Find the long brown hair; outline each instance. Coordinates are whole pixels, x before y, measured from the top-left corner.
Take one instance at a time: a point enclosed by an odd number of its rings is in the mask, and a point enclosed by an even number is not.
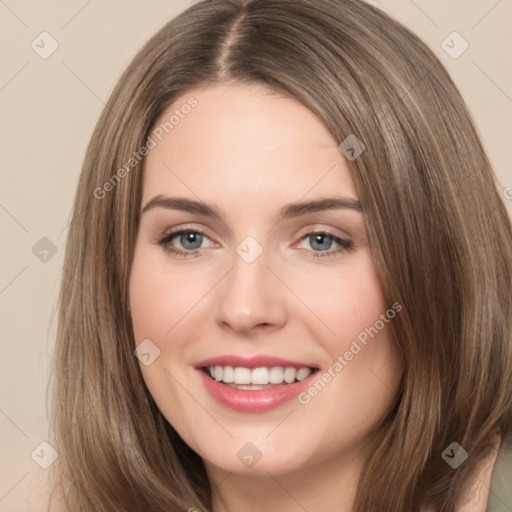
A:
[[[165,25],[140,51],[117,84],[92,135],[79,181],[69,233],[59,303],[59,319],[54,365],[52,430],[58,455],[55,490],[62,491],[67,510],[117,512],[209,510],[210,488],[201,458],[188,448],[157,408],[144,384],[136,357],[128,301],[130,267],[138,229],[144,159],[130,160],[147,142],[156,121],[175,98],[196,87],[222,82],[263,84],[304,104],[323,121],[340,143],[352,134],[364,143],[366,150],[350,163],[365,218],[373,258],[387,303],[399,302],[404,308],[390,325],[393,340],[405,365],[397,400],[383,420],[360,480],[354,511],[454,510],[480,459],[488,453],[492,433],[499,428],[507,445],[512,432],[512,228],[491,168],[463,99],[438,59],[415,35],[379,10],[359,0],[202,0]],[[455,470],[443,460],[441,453],[455,440],[470,456]]]

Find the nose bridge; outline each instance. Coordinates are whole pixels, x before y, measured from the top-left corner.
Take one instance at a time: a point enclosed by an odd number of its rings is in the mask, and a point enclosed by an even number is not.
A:
[[[278,325],[283,323],[285,311],[281,287],[273,274],[267,266],[271,264],[270,255],[257,241],[254,237],[248,236],[236,248],[236,252],[233,256],[232,267],[219,290],[218,298],[218,321],[228,325],[236,331],[248,330],[259,325]]]

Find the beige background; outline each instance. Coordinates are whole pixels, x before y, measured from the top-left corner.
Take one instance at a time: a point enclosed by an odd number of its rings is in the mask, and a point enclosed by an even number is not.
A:
[[[146,39],[168,20],[192,2],[188,0],[150,1],[138,0],[124,1],[100,0],[42,1],[0,0],[0,31],[2,64],[0,69],[1,151],[2,186],[0,190],[0,217],[3,245],[0,273],[0,302],[2,327],[0,418],[1,451],[0,512],[37,510],[36,484],[48,473],[31,458],[32,452],[47,439],[48,419],[46,397],[49,358],[54,340],[53,319],[70,211],[85,148],[101,110],[121,72]],[[381,0],[375,3],[417,33],[437,54],[459,87],[468,104],[503,187],[512,186],[512,173],[509,162],[512,102],[512,79],[510,71],[512,0],[439,1],[433,0]],[[469,43],[468,49],[454,60],[440,45],[455,30]],[[33,246],[47,236],[57,251],[53,258],[50,250],[44,263],[32,252]],[[50,49],[50,39],[39,36],[45,30],[58,42],[58,49],[45,60],[30,47],[34,39],[40,51]],[[46,447],[36,449],[34,459],[42,460],[49,455]],[[512,214],[512,200],[507,200],[507,206]]]

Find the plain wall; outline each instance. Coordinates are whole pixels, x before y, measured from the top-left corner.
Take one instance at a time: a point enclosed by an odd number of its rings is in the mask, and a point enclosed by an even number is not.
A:
[[[2,227],[2,263],[0,267],[0,300],[2,327],[0,418],[1,447],[0,512],[35,511],[40,502],[37,493],[44,491],[42,482],[47,472],[32,459],[48,457],[47,447],[38,445],[47,440],[48,421],[46,389],[55,329],[50,323],[54,315],[72,201],[87,143],[104,104],[122,71],[143,43],[167,21],[192,2],[179,0],[161,1],[110,0],[36,1],[7,0],[0,2],[0,28],[2,64],[0,70],[1,152],[2,186],[0,190],[0,220]],[[512,172],[509,164],[512,100],[512,80],[510,69],[512,2],[492,0],[381,0],[374,3],[410,28],[430,46],[447,68],[466,100],[503,188],[512,186]],[[466,51],[455,59],[446,53],[441,44],[456,30],[469,45]],[[31,47],[32,43],[42,55],[51,49],[51,38],[39,35],[46,30],[58,44],[58,49],[45,60]],[[447,41],[452,53],[461,49],[462,40],[452,36]],[[511,188],[507,208],[512,212]]]

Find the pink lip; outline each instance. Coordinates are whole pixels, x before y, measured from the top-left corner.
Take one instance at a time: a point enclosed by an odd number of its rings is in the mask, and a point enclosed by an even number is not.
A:
[[[277,385],[276,387],[259,390],[247,390],[232,388],[225,384],[212,379],[202,370],[198,370],[206,389],[217,402],[235,411],[249,413],[261,413],[269,411],[278,407],[294,398],[308,387],[311,383],[311,379],[316,377],[317,372],[312,373],[309,377],[299,382],[288,384]]]
[[[208,359],[200,362],[195,365],[196,368],[211,366],[222,366],[243,367],[251,369],[261,367],[293,367],[298,369],[301,368],[312,368],[313,366],[309,364],[270,356],[262,355],[247,357],[229,355],[225,355]]]
[[[281,359],[269,356],[258,356],[247,358],[227,355],[209,359],[201,362],[196,367],[206,389],[217,402],[235,411],[249,413],[262,413],[274,409],[291,400],[311,385],[312,380],[317,376],[315,372],[302,381],[289,384],[276,385],[275,387],[258,390],[248,390],[233,388],[223,383],[214,380],[204,371],[204,367],[217,366],[227,366],[252,368],[281,366],[282,367],[309,368],[313,367],[305,363]]]

